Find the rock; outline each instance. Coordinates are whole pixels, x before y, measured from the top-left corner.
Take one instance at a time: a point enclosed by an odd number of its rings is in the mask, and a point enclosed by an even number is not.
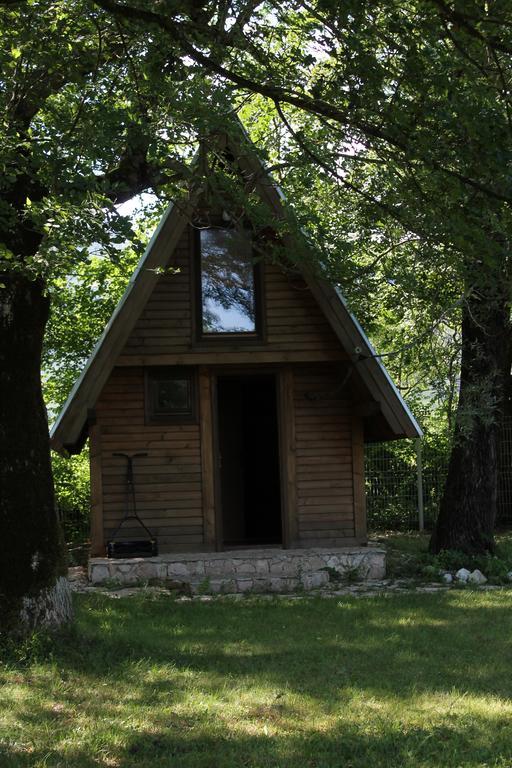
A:
[[[87,574],[86,569],[82,566],[78,566],[74,567],[70,567],[68,570],[68,580],[71,582],[78,582],[87,581]]]
[[[512,582],[512,570],[507,573],[507,577],[508,581]]]
[[[269,573],[269,564],[268,560],[262,559],[257,559],[255,565],[256,569],[256,573],[259,575],[265,575]]]
[[[456,572],[455,577],[458,581],[465,583],[467,582],[471,574],[469,570],[465,568],[461,568]]]
[[[487,578],[482,574],[480,570],[476,569],[472,572],[471,572],[467,580],[469,583],[479,585],[485,584],[487,582]]]
[[[236,574],[252,575],[256,573],[256,568],[254,562],[248,561],[234,561],[234,567]]]
[[[167,564],[167,573],[168,577],[172,579],[178,577],[186,577],[190,575],[189,569],[186,563],[180,562],[172,562]]]
[[[307,590],[318,588],[325,586],[329,583],[329,574],[324,571],[319,571],[319,572],[307,574],[302,574],[301,581],[303,588]]]
[[[250,592],[253,588],[253,580],[251,579],[238,579],[237,582],[237,587],[239,592],[241,593]]]
[[[444,572],[443,574],[442,572],[442,581],[446,584],[450,584],[453,582],[453,578],[452,574],[448,572]]]
[[[110,575],[108,565],[99,565],[90,563],[89,568],[89,579],[92,584],[97,584],[102,583],[109,578]]]

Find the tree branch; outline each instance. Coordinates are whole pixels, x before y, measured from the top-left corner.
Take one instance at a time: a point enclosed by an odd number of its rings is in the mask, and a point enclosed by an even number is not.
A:
[[[347,113],[330,103],[317,98],[311,98],[296,91],[290,91],[278,85],[258,81],[229,69],[209,55],[203,53],[190,43],[186,36],[187,30],[184,25],[154,12],[118,3],[113,0],[95,0],[96,4],[108,12],[119,15],[133,22],[144,22],[158,27],[168,33],[186,55],[209,71],[214,73],[242,88],[261,95],[276,103],[286,103],[312,114],[334,120],[349,129],[353,128],[365,136],[384,142],[401,151],[410,161],[410,146],[386,133],[380,128],[369,123],[347,118]],[[419,156],[416,159],[432,169],[449,176],[493,199],[510,204],[512,200],[511,196],[500,192],[456,170],[449,168],[430,158]],[[208,30],[203,27],[199,32],[208,34]]]

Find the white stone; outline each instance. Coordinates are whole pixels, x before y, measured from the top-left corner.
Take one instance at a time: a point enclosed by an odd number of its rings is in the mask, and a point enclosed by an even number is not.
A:
[[[456,572],[455,577],[458,581],[465,583],[467,582],[471,573],[468,569],[464,568],[461,568]]]
[[[292,576],[297,575],[295,570],[290,562],[285,560],[279,561],[270,562],[270,572],[272,575],[287,576]]]
[[[260,575],[263,574],[268,574],[269,572],[269,564],[268,560],[261,559],[257,559],[255,565],[256,569],[256,573]]]
[[[256,573],[255,563],[248,561],[235,561],[235,569],[237,574],[249,574],[251,575]]]
[[[367,580],[382,579],[386,576],[385,554],[381,552],[369,552],[365,560],[365,566],[363,566],[363,578]]]
[[[270,582],[270,590],[274,592],[278,592],[282,591],[286,589],[286,579],[278,577],[271,577]]]
[[[385,551],[375,548],[340,548],[325,548],[297,549],[282,551],[274,549],[215,553],[165,554],[157,558],[134,558],[108,561],[104,558],[95,558],[90,561],[90,577],[95,585],[113,579],[124,585],[133,584],[138,580],[147,581],[154,578],[193,584],[193,590],[218,592],[237,591],[236,581],[252,581],[252,590],[291,591],[301,588],[309,589],[328,584],[328,572],[321,570],[326,567],[334,569],[341,574],[358,569],[361,579],[382,578],[385,574]]]
[[[144,580],[148,580],[158,578],[158,574],[156,564],[153,562],[145,562],[139,564],[137,568],[137,575],[139,579]]]
[[[236,583],[237,585],[238,592],[242,593],[249,592],[253,589],[253,579],[237,579]]]
[[[486,583],[487,579],[481,571],[476,569],[472,572],[471,572],[468,578],[468,582],[472,584],[481,585]]]
[[[207,584],[201,584],[197,585],[193,592],[208,593],[219,593],[232,591],[226,587],[230,582],[220,579],[210,579]]]
[[[256,593],[261,593],[270,591],[270,582],[269,578],[261,577],[260,578],[256,577],[253,581],[252,591]]]
[[[89,577],[91,582],[94,584],[102,583],[109,578],[109,569],[107,565],[103,565],[91,564],[90,567]]]
[[[329,582],[329,574],[324,571],[317,571],[319,572],[307,574],[307,573],[302,575],[301,581],[303,586],[306,590],[317,588],[327,585]]]
[[[221,559],[217,560],[211,560],[205,563],[205,574],[208,576],[219,576],[232,575],[234,571],[233,563],[234,562],[230,560]]]
[[[442,579],[444,583],[449,584],[453,582],[453,578],[452,574],[448,572],[444,572],[442,575]]]
[[[131,565],[124,563],[120,563],[122,564],[118,564],[116,569],[120,575],[128,574],[131,570],[132,569]]]
[[[190,576],[188,565],[185,563],[177,562],[169,563],[167,567],[167,574],[169,577],[186,576]]]
[[[167,564],[159,562],[155,563],[154,562],[154,566],[156,577],[156,578],[160,580],[164,580],[167,579]]]
[[[512,570],[507,573],[507,577],[508,581],[511,581],[512,583]]]

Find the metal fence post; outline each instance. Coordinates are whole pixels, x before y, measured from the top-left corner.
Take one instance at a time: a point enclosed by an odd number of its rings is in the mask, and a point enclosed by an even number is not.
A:
[[[417,500],[418,518],[419,530],[421,533],[424,529],[424,510],[423,487],[422,455],[422,439],[417,437],[415,441],[416,447],[416,459],[417,481]]]

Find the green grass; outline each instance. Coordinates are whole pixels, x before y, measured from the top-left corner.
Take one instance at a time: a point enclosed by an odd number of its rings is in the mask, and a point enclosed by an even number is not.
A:
[[[26,660],[7,662],[0,670],[0,765],[4,768],[95,768],[102,766],[169,768],[303,768],[431,768],[501,767],[512,766],[512,591],[493,592],[459,591],[358,599],[283,599],[176,603],[170,598],[130,598],[115,600],[102,596],[78,596],[76,627],[50,645],[42,639],[34,644]]]

